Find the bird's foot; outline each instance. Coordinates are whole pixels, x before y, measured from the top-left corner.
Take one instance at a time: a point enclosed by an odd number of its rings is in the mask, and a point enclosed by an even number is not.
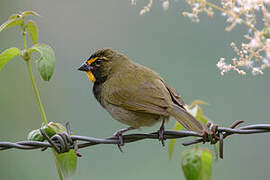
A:
[[[123,133],[128,131],[131,130],[136,129],[133,127],[129,127],[127,128],[121,129],[117,131],[113,134],[113,136],[118,138],[119,140],[119,144],[117,144],[118,148],[122,153],[123,151],[121,147],[124,146]]]
[[[160,128],[158,131],[159,137],[160,142],[161,140],[162,146],[166,146],[165,145],[164,139],[165,141],[164,134],[165,129],[164,126],[165,120],[163,120]]]

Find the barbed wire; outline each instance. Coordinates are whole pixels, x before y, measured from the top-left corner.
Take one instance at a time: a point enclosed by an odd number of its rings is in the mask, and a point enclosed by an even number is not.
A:
[[[43,129],[40,129],[40,131],[43,136],[48,142],[32,141],[21,141],[13,143],[11,142],[0,142],[0,150],[16,149],[27,150],[40,149],[43,151],[49,148],[53,148],[56,152],[61,153],[67,152],[71,149],[75,149],[76,154],[80,157],[81,155],[78,151],[78,149],[96,145],[101,144],[114,144],[119,145],[123,139],[123,143],[130,143],[146,139],[160,139],[159,132],[154,132],[146,134],[142,133],[128,134],[122,136],[121,140],[117,137],[113,136],[102,139],[100,138],[89,137],[85,136],[71,135],[69,123],[67,123],[66,126],[67,132],[56,134],[50,138],[47,135]],[[234,122],[229,128],[223,127],[214,126],[214,134],[210,135],[206,137],[192,131],[173,131],[169,130],[164,132],[164,140],[169,139],[176,139],[188,137],[197,137],[198,139],[187,142],[182,143],[185,147],[193,144],[209,142],[211,144],[215,144],[219,141],[219,154],[220,158],[223,158],[223,140],[231,135],[238,134],[250,134],[265,133],[270,132],[270,124],[257,124],[244,126],[236,128],[239,124],[245,122],[240,120]]]

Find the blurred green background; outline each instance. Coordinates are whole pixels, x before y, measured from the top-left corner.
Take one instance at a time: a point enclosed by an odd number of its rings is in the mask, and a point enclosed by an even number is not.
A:
[[[99,48],[110,47],[123,53],[137,62],[155,70],[183,96],[187,104],[196,99],[204,100],[211,105],[203,107],[206,115],[219,125],[228,126],[235,120],[245,120],[246,124],[263,123],[269,123],[270,87],[270,71],[266,69],[265,76],[240,76],[231,72],[222,77],[215,65],[220,57],[232,58],[233,53],[229,43],[233,41],[239,45],[246,31],[245,27],[238,26],[230,33],[224,31],[225,19],[218,14],[212,20],[203,15],[199,24],[194,23],[180,14],[185,10],[189,10],[187,4],[183,1],[172,1],[168,12],[164,12],[159,1],[155,1],[150,12],[140,17],[139,12],[147,2],[138,0],[137,5],[132,6],[130,1],[126,0],[117,1],[95,0],[56,0],[2,0],[0,7],[0,22],[3,23],[12,13],[28,10],[33,10],[39,13],[41,17],[32,17],[39,25],[39,42],[47,43],[54,48],[56,55],[56,72],[49,83],[43,81],[34,67],[34,72],[47,115],[49,120],[64,123],[69,121],[73,130],[76,134],[96,137],[105,137],[125,126],[112,119],[106,111],[97,103],[92,94],[92,85],[85,74],[75,70],[93,52]],[[187,148],[181,145],[182,140],[178,140],[172,162],[168,160],[167,146],[163,149],[158,141],[146,140],[126,145],[124,149],[124,153],[120,153],[116,146],[110,145],[101,145],[80,150],[83,157],[79,159],[77,172],[73,179],[114,179],[121,180],[154,179],[158,180],[169,179],[184,179],[180,164],[180,156],[182,151]],[[16,58],[8,63],[0,73],[0,141],[14,141],[25,140],[29,131],[40,127],[41,119],[38,107],[35,100],[25,64],[22,59]],[[270,142],[268,133],[258,135],[234,136],[225,141],[225,159],[213,162],[213,180],[242,179],[251,180],[255,179],[268,180],[270,175],[269,158]],[[51,152],[8,150],[0,153],[0,180],[12,179],[58,179]],[[0,34],[0,52],[12,46],[23,47],[23,42],[19,28],[12,28]],[[157,129],[158,125],[152,128],[144,128],[140,132],[149,132]],[[166,128],[171,128],[175,121],[171,120]],[[33,60],[32,67],[36,66]]]

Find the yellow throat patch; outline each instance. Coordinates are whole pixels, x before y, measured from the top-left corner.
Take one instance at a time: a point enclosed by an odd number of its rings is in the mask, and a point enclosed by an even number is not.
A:
[[[91,71],[88,71],[87,73],[88,77],[91,82],[95,82],[96,80],[96,79]]]

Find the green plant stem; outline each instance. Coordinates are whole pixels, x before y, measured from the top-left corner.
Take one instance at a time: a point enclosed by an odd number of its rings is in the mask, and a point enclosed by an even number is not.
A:
[[[42,104],[41,101],[41,99],[36,85],[32,71],[31,65],[30,63],[30,59],[29,55],[24,56],[24,57],[27,67],[31,81],[35,96],[38,103],[42,118],[44,124],[48,124],[47,118]],[[57,152],[56,154],[54,150],[52,150],[56,165],[58,175],[60,180],[63,180],[63,176],[58,164],[57,163]],[[23,33],[24,43],[24,45],[25,51],[27,47],[25,33]]]
[[[25,51],[27,48],[26,34],[25,29],[23,32],[24,46]]]
[[[40,96],[38,91],[37,86],[34,79],[30,62],[30,56],[27,47],[27,41],[26,36],[25,25],[23,25],[22,28],[22,32],[24,43],[24,51],[25,49],[26,53],[24,53],[23,57],[26,63],[29,74],[31,81],[34,92],[37,102],[38,103],[42,118],[44,124],[48,124],[47,118],[42,104]],[[53,150],[52,150],[56,165],[58,175],[60,180],[63,180],[63,176],[60,168],[57,162],[57,153]]]
[[[36,85],[32,71],[32,70],[30,62],[30,57],[28,53],[25,53],[23,59],[24,57],[24,59],[26,63],[29,74],[31,81],[34,92],[37,102],[38,103],[42,118],[42,119],[44,123],[44,124],[48,124],[47,118],[42,104],[41,101],[39,93]],[[24,43],[24,50],[27,51],[27,43],[25,27],[23,24],[22,31],[24,32],[22,32]]]
[[[26,62],[27,68],[29,73],[33,88],[36,99],[38,103],[42,118],[42,119],[44,123],[44,124],[48,124],[47,118],[42,104],[41,101],[37,87],[35,82],[34,79],[31,66],[30,63],[30,62],[28,59]]]

